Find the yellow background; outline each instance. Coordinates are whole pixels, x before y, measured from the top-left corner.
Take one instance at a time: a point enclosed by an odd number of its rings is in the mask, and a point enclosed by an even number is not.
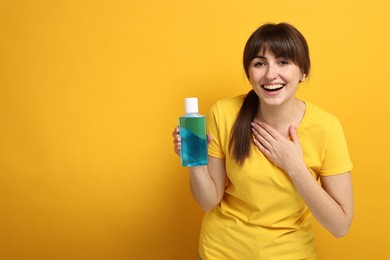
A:
[[[181,168],[179,160],[172,152],[171,132],[183,110],[183,97],[199,96],[201,113],[205,113],[215,100],[247,92],[250,88],[245,78],[241,63],[242,50],[249,35],[262,23],[286,21],[295,25],[308,39],[312,61],[312,75],[299,91],[299,95],[337,115],[343,124],[355,168],[353,172],[356,212],[352,228],[346,238],[334,239],[316,223],[319,259],[390,259],[389,225],[390,213],[389,187],[390,107],[390,2],[386,0],[326,1],[297,0],[293,1],[149,0],[128,1],[120,0],[63,0],[43,1],[1,0],[0,8],[0,259],[197,259],[197,242],[202,213],[190,195],[187,169]]]

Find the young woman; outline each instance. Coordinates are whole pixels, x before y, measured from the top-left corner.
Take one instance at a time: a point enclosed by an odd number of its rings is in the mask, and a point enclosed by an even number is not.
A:
[[[190,168],[190,183],[192,194],[201,207],[207,212],[204,217],[201,230],[199,250],[202,260],[249,259],[315,259],[316,253],[313,230],[311,223],[311,214],[336,237],[344,236],[348,231],[353,217],[353,196],[350,172],[352,165],[341,125],[336,117],[309,102],[298,99],[295,96],[299,83],[306,79],[310,70],[310,63],[308,47],[305,39],[297,29],[286,23],[263,25],[251,35],[244,49],[243,64],[248,79],[253,89],[245,95],[219,101],[213,105],[207,118],[209,137],[209,165]],[[181,146],[180,130],[176,127],[173,133],[175,153],[179,154]]]

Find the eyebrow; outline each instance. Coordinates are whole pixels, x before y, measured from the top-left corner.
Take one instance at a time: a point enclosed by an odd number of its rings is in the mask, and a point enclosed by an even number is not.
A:
[[[259,59],[263,59],[267,60],[268,59],[264,56],[260,55],[256,55],[253,59],[258,58]],[[285,59],[289,59],[289,58],[281,56],[275,56],[276,59],[284,58]]]
[[[253,59],[257,58],[262,59],[267,59],[265,58],[267,57],[263,56],[256,55]]]

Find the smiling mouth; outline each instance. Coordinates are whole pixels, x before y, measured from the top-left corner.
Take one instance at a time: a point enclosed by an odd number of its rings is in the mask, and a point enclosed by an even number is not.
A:
[[[281,89],[286,85],[282,84],[275,84],[271,85],[262,85],[262,88],[267,91],[272,92],[273,92],[277,91]]]

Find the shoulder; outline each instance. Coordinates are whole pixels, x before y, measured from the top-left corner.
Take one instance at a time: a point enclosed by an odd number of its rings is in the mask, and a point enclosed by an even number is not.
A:
[[[228,98],[219,100],[212,105],[209,112],[214,113],[232,115],[236,115],[240,109],[245,98],[245,95],[240,95],[232,98]]]
[[[307,120],[311,123],[330,126],[328,125],[338,124],[339,122],[338,118],[333,114],[314,104],[310,102],[306,101],[304,101],[306,104]]]
[[[307,119],[302,126],[300,135],[301,139],[302,148],[305,152],[305,159],[308,166],[313,172],[317,172],[319,175],[328,176],[346,172],[351,170],[353,166],[349,156],[346,140],[342,126],[339,120],[336,116],[313,104],[309,104],[307,107]]]
[[[214,124],[229,131],[236,119],[239,111],[242,105],[245,95],[242,95],[231,98],[223,99],[219,100],[212,105],[206,119],[208,120],[208,124],[210,125]]]
[[[300,126],[301,134],[309,139],[312,138],[319,144],[326,141],[333,136],[343,136],[343,129],[341,124],[338,118],[333,114],[314,104],[305,101],[306,105],[306,109],[305,116]]]
[[[299,128],[300,132],[300,135],[306,144],[307,146],[316,147],[321,151],[325,151],[327,146],[329,145],[329,140],[336,139],[343,139],[344,135],[343,130],[341,124],[336,116],[314,104],[305,101],[306,103],[306,109],[305,116]]]
[[[242,104],[244,99],[245,99],[246,94],[245,94],[234,97],[219,100],[213,105],[220,107],[225,107],[230,108],[230,107],[234,108],[236,107],[240,108]]]

